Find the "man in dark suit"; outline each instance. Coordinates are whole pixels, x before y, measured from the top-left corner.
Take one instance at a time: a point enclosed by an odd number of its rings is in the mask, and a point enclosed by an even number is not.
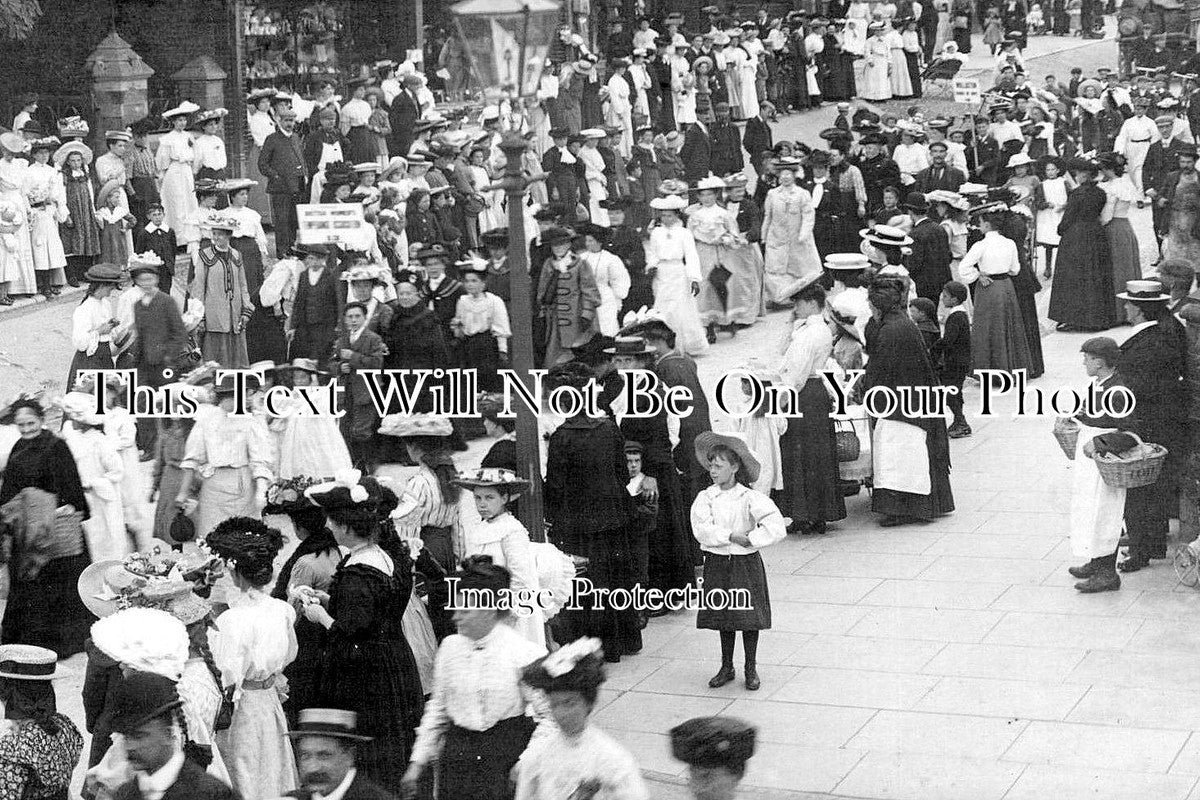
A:
[[[287,328],[290,345],[290,358],[306,358],[320,360],[328,357],[341,317],[341,306],[345,295],[340,280],[340,271],[330,262],[328,248],[322,245],[301,245],[299,249],[304,253],[305,270],[298,278],[292,313],[287,322]]]
[[[357,715],[353,711],[313,708],[300,711],[297,729],[288,734],[296,741],[295,752],[302,788],[286,795],[301,800],[311,800],[316,796],[325,797],[337,796],[344,800],[396,800],[395,797],[356,769],[356,744],[371,739],[356,732]]]
[[[699,116],[697,122],[688,128],[683,145],[680,151],[680,158],[684,166],[686,181],[690,184],[694,184],[710,174],[712,162],[712,142],[708,126],[713,120],[711,113],[706,113]]]
[[[918,296],[928,298],[937,304],[946,283],[951,280],[950,264],[952,257],[948,233],[940,224],[928,217],[929,202],[921,192],[909,192],[905,203],[913,226],[909,234],[913,241],[912,252],[905,263],[914,283]]]
[[[940,141],[929,144],[930,167],[916,173],[915,178],[914,190],[926,194],[935,190],[945,190],[953,192],[957,192],[966,179],[965,174],[960,170],[947,164],[948,148],[945,142]]]
[[[421,88],[421,79],[414,74],[405,76],[401,84],[401,92],[394,98],[389,111],[389,116],[392,132],[389,143],[389,152],[393,155],[406,156],[416,136],[414,125],[421,116],[421,108],[415,92]]]
[[[204,768],[180,749],[176,732],[178,721],[182,722],[181,702],[174,682],[164,676],[148,672],[133,672],[126,676],[116,691],[112,701],[114,712],[111,729],[125,737],[126,757],[135,777],[117,788],[112,795],[114,800],[240,800],[239,794],[221,781],[207,774]]]
[[[369,390],[364,382],[370,378],[358,374],[359,369],[381,369],[389,350],[379,335],[369,329],[367,322],[367,305],[356,301],[347,304],[343,311],[343,327],[334,343],[330,368],[344,388],[343,409],[345,413],[340,422],[341,432],[350,450],[354,467],[370,475],[375,465],[373,441],[380,419],[372,402]]]
[[[296,113],[290,109],[285,109],[280,115],[279,130],[270,134],[265,141],[259,156],[258,168],[268,181],[266,190],[270,198],[275,232],[276,254],[286,253],[295,242],[297,224],[296,207],[307,190],[311,175],[304,160],[301,140],[296,130]]]
[[[928,64],[932,62],[937,38],[939,19],[939,12],[933,0],[920,0],[921,14],[917,21],[924,58],[924,63]]]
[[[744,148],[749,156],[749,161],[757,173],[761,173],[762,153],[773,149],[773,135],[767,118],[776,110],[773,104],[764,100],[760,105],[759,115],[747,120],[743,140]]]

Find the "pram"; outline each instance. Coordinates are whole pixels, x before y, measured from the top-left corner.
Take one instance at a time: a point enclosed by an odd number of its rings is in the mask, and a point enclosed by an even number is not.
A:
[[[963,61],[953,58],[937,58],[922,73],[921,78],[926,96],[931,95],[931,89],[936,88],[938,96],[953,96],[954,79],[963,66]]]

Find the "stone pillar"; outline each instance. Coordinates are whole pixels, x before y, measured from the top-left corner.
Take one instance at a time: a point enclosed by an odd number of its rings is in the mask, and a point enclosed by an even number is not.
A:
[[[188,99],[206,110],[225,106],[225,83],[227,74],[210,55],[203,55],[195,58],[171,76],[172,81],[176,84],[179,97]]]
[[[114,30],[96,48],[85,62],[85,68],[92,80],[92,89],[99,115],[92,131],[93,137],[102,146],[105,131],[122,129],[148,115],[148,78],[155,73],[131,47]]]

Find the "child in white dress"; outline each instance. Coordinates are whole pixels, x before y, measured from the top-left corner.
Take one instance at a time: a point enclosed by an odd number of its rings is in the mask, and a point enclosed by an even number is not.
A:
[[[611,737],[590,723],[590,715],[604,679],[604,669],[599,639],[578,639],[526,667],[523,674],[524,683],[546,694],[555,727],[550,735],[534,738],[516,766],[518,776],[516,800],[562,800],[566,798],[591,798],[595,800],[648,800],[649,794],[637,762],[629,752]]]
[[[493,563],[505,567],[512,574],[512,591],[523,593],[522,607],[513,609],[513,625],[522,636],[539,646],[545,646],[545,616],[536,599],[539,588],[537,565],[528,532],[520,522],[508,512],[508,504],[530,484],[508,469],[488,468],[460,475],[454,484],[472,492],[480,519],[476,524],[464,527],[464,556],[485,555],[492,557]]]

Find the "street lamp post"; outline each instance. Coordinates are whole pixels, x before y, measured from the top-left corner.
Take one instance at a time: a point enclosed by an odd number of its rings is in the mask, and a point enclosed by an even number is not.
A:
[[[558,20],[559,3],[552,0],[466,0],[450,8],[473,69],[484,88],[497,88],[515,103],[536,93]],[[517,376],[533,391],[532,370],[536,367],[532,320],[534,307],[525,223],[525,201],[527,186],[540,177],[522,175],[522,157],[529,145],[518,132],[509,130],[499,144],[506,158],[505,177],[494,187],[505,189],[508,205],[509,255],[512,319],[512,366]],[[520,504],[521,520],[534,541],[545,541],[538,413],[518,402],[516,436],[518,473],[532,484]]]

